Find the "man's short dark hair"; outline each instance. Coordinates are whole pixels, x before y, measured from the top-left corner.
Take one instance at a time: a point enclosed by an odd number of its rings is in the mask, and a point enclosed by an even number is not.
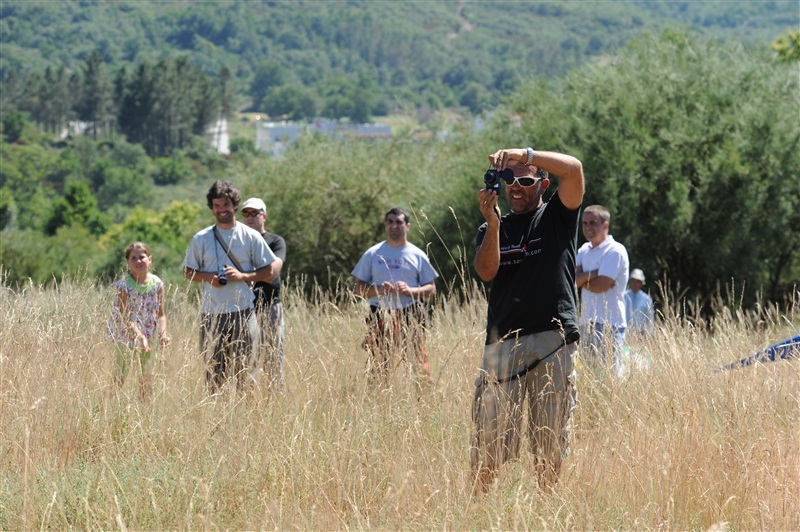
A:
[[[241,197],[239,192],[231,182],[217,180],[211,186],[206,196],[209,209],[212,209],[213,199],[228,198],[231,202],[235,210],[238,207],[241,201]]]
[[[399,207],[394,207],[387,212],[384,218],[384,222],[388,221],[388,217],[391,215],[398,216],[404,216],[404,222],[409,225],[410,221],[410,217],[409,213],[405,210]]]
[[[610,213],[607,208],[601,205],[592,205],[584,208],[584,213],[593,213],[600,218],[602,222],[610,222]]]

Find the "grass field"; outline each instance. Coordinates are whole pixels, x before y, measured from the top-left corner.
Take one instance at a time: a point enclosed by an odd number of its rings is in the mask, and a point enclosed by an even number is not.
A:
[[[653,337],[631,347],[651,363],[620,379],[588,372],[578,360],[578,401],[572,450],[554,495],[539,492],[529,453],[507,466],[486,496],[473,497],[468,462],[471,399],[483,342],[485,302],[477,289],[467,302],[438,301],[429,347],[436,386],[420,396],[402,371],[381,391],[367,390],[362,342],[365,308],[351,299],[320,294],[311,303],[294,293],[287,294],[287,395],[275,398],[266,396],[208,398],[197,347],[198,313],[185,284],[169,288],[167,309],[173,345],[159,355],[154,398],[141,402],[134,377],[116,394],[111,386],[113,348],[103,340],[112,292],[89,281],[73,280],[48,290],[32,286],[21,292],[2,292],[0,302],[0,530],[61,529],[454,529],[661,529],[800,530],[800,361],[784,361],[714,374],[711,369],[798,333],[800,304],[782,313],[768,307],[746,315],[722,304],[711,323],[694,321],[669,308]]]

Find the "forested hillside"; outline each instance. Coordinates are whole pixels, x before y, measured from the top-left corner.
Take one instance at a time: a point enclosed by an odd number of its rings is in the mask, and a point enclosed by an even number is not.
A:
[[[588,61],[617,53],[632,36],[669,29],[691,29],[724,41],[760,47],[799,23],[796,1],[743,2],[676,2],[642,1],[598,2],[488,2],[441,1],[375,2],[279,1],[257,2],[152,2],[87,0],[55,2],[5,1],[0,6],[0,81],[12,75],[43,74],[46,67],[76,72],[96,49],[113,77],[124,66],[131,72],[143,64],[183,56],[207,75],[216,77],[225,69],[230,72],[239,98],[233,108],[248,108],[275,116],[302,117],[350,117],[360,122],[372,115],[383,115],[408,106],[439,108],[461,106],[474,113],[494,107],[522,78],[559,76]]]

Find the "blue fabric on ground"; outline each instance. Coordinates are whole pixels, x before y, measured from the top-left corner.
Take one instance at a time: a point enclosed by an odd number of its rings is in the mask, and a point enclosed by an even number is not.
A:
[[[760,363],[792,358],[800,358],[800,335],[798,335],[777,343],[753,354],[736,361],[717,368],[716,371],[720,371]]]

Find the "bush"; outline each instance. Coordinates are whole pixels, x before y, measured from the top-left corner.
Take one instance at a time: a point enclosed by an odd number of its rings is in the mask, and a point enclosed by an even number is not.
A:
[[[3,127],[3,132],[5,135],[7,140],[11,142],[15,142],[19,140],[27,124],[27,120],[22,112],[15,109],[5,114],[2,121]]]

